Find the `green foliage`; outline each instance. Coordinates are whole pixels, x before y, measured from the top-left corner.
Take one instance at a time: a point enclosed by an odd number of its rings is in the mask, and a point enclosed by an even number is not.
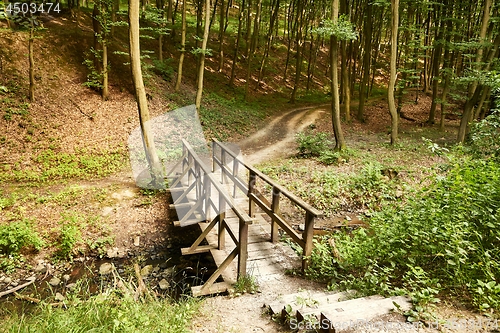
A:
[[[315,134],[309,131],[310,132],[301,132],[296,135],[296,141],[298,145],[299,154],[304,157],[318,157],[325,151],[330,150],[333,143],[329,138],[329,134],[324,132],[319,132]]]
[[[6,225],[0,225],[0,254],[14,255],[18,254],[24,248],[34,248],[35,250],[39,250],[43,247],[45,243],[35,230],[34,230],[30,221],[25,219],[21,221],[12,222]]]
[[[0,332],[4,333],[17,332],[37,332],[42,333],[63,332],[121,332],[125,333],[132,332],[156,332],[185,333],[189,332],[190,321],[196,312],[199,304],[195,298],[188,298],[175,302],[165,299],[149,299],[141,301],[134,300],[134,284],[121,279],[123,289],[111,289],[99,294],[85,298],[81,295],[90,294],[89,290],[83,290],[81,282],[75,291],[66,294],[65,306],[54,308],[47,302],[42,302],[33,308],[28,317],[24,314],[2,312],[2,324],[0,328]]]
[[[85,179],[89,179],[97,177],[104,177],[118,171],[123,165],[125,159],[122,152],[117,150],[113,151],[92,151],[82,150],[71,154],[67,153],[58,152],[52,149],[45,149],[36,156],[32,158],[33,162],[31,167],[21,168],[17,166],[11,170],[5,171],[0,171],[0,180],[46,182],[50,180],[78,178]]]
[[[422,312],[437,301],[436,293],[443,291],[467,292],[480,310],[498,311],[499,290],[496,286],[500,278],[500,165],[492,161],[475,160],[456,163],[450,170],[448,176],[438,178],[433,184],[410,197],[405,205],[386,206],[382,211],[372,216],[369,229],[354,230],[351,235],[341,233],[317,239],[315,248],[311,258],[311,266],[307,273],[311,277],[329,280],[332,285],[348,289],[355,287],[362,291],[377,292],[388,294],[405,292],[410,294],[421,307]],[[338,258],[334,256],[336,250],[339,254]],[[418,317],[421,313],[413,314]]]
[[[59,258],[67,259],[66,258],[71,259],[78,250],[77,245],[82,241],[82,237],[80,229],[80,224],[81,226],[83,221],[82,217],[76,214],[70,214],[64,215],[60,223],[60,232],[57,243],[58,250],[56,254]]]
[[[84,86],[95,89],[99,90],[103,88],[102,84],[104,75],[103,71],[97,70],[94,64],[94,60],[95,58],[98,62],[102,62],[102,50],[95,50],[92,46],[89,51],[84,54],[85,58],[83,63],[87,68],[88,72],[87,77],[87,81],[83,83]]]
[[[253,294],[259,291],[259,287],[257,281],[255,277],[249,274],[241,276],[240,276],[234,286],[234,289],[235,293],[243,294],[244,293],[248,293]]]
[[[349,18],[345,15],[341,15],[338,19],[338,21],[335,25],[332,20],[328,19],[322,21],[321,26],[314,30],[317,34],[325,36],[335,36],[339,40],[356,40],[358,37],[358,33],[355,29],[353,24],[349,20]]]
[[[8,103],[8,99],[3,99],[2,102],[6,102],[7,100],[7,105],[13,105],[8,107],[7,107],[3,116],[4,119],[9,121],[13,119],[13,115],[18,115],[24,117],[29,114],[29,109],[28,111],[30,104],[28,103],[20,103],[16,105],[15,105],[11,102],[12,103]]]
[[[350,150],[336,151],[333,150],[334,143],[329,138],[330,134],[323,132],[314,133],[310,130],[305,132],[301,132],[296,135],[296,141],[298,145],[298,149],[300,157],[315,157],[320,162],[326,165],[336,164],[347,161],[351,152]]]
[[[161,61],[157,60],[153,60],[153,70],[156,74],[161,76],[164,80],[168,81],[172,81],[172,79],[174,74],[174,70],[172,66],[171,65],[171,59],[166,59],[168,60]]]
[[[494,112],[481,121],[472,125],[469,138],[467,145],[468,151],[476,158],[492,158],[498,160],[500,159],[500,110],[495,110]]]

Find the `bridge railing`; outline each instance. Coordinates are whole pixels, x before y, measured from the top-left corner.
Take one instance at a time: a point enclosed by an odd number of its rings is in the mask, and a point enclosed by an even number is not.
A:
[[[181,249],[183,255],[207,252],[213,249],[224,249],[226,232],[230,237],[236,246],[233,250],[222,262],[197,293],[201,295],[209,293],[210,288],[218,278],[235,258],[238,257],[238,277],[246,274],[246,266],[248,255],[248,226],[253,221],[246,212],[236,205],[232,196],[225,190],[223,185],[217,180],[210,169],[197,154],[187,141],[183,140],[183,154],[181,162],[182,169],[173,185],[181,184],[180,179],[187,176],[189,181],[182,195],[178,197],[172,206],[177,207],[182,206],[189,192],[196,191],[196,200],[194,205],[189,204],[190,210],[181,220],[173,223],[180,226],[190,224],[188,218],[197,210],[204,210],[204,219],[208,221],[211,208],[215,211],[216,217],[212,220],[193,244],[188,248]],[[216,225],[218,226],[218,243],[216,247],[212,245],[200,245],[205,238]],[[230,208],[239,220],[239,233],[235,232],[226,221],[226,212]],[[175,191],[175,186],[171,186],[171,190]]]
[[[275,243],[278,239],[278,227],[282,229],[288,236],[302,248],[302,270],[306,269],[309,263],[308,260],[311,254],[313,245],[314,219],[324,216],[322,212],[314,208],[263,173],[252,166],[246,164],[239,158],[237,153],[233,151],[226,145],[213,139],[212,146],[213,171],[221,170],[221,181],[224,183],[231,182],[233,187],[233,198],[239,189],[249,197],[249,213],[250,217],[254,217],[256,205],[262,209],[271,219],[271,241]],[[302,211],[305,217],[304,230],[302,234],[298,233],[284,219],[280,211],[280,202],[283,197],[287,198],[288,200]],[[266,198],[256,187],[256,182],[259,178],[266,185],[272,188],[271,194],[271,198]]]

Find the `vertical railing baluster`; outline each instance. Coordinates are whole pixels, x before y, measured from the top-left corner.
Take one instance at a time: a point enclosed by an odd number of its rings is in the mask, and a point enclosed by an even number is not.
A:
[[[271,210],[273,213],[271,224],[271,241],[274,243],[278,241],[278,224],[277,224],[275,215],[278,215],[280,212],[279,202],[280,198],[280,191],[274,186],[273,185],[272,191],[272,195]]]
[[[225,248],[225,228],[226,202],[221,192],[219,192],[219,219],[218,226],[219,224],[218,233],[218,249],[221,250]]]
[[[239,249],[238,256],[238,278],[246,275],[247,271],[248,247],[248,224],[240,218],[239,221],[239,244],[237,245]]]
[[[249,173],[248,192],[247,196],[249,197],[249,215],[250,217],[254,217],[255,211],[255,203],[252,199],[250,195],[254,193],[254,189],[256,181],[256,175],[254,171],[250,170]]]
[[[312,253],[313,241],[314,225],[314,221],[315,217],[310,212],[306,211],[305,222],[305,229],[303,235],[303,239],[305,244],[303,251],[302,270],[304,271],[308,268],[309,264],[309,258]]]

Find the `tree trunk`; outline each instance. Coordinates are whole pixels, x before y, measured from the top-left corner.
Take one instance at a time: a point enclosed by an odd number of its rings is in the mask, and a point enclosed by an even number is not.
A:
[[[195,105],[198,112],[200,111],[201,106],[201,102],[203,90],[204,67],[205,59],[205,54],[209,35],[210,19],[210,0],[206,0],[205,7],[205,23],[203,39],[201,51],[200,60],[198,79],[198,85]]]
[[[102,46],[103,52],[102,56],[103,66],[103,82],[102,97],[104,101],[108,100],[109,96],[108,85],[108,59],[107,44],[107,40],[103,38]]]
[[[363,70],[363,74],[359,92],[359,105],[358,110],[357,117],[360,122],[365,122],[364,114],[364,110],[365,102],[368,96],[368,84],[370,76],[371,56],[372,27],[372,20],[364,20],[363,24],[364,38]],[[368,2],[366,9],[366,17],[372,17],[372,4]]]
[[[183,1],[182,8],[182,19],[181,46],[181,52],[179,60],[178,70],[176,83],[175,87],[175,91],[178,92],[180,88],[180,86],[182,79],[183,64],[186,50],[185,48],[186,44],[186,5],[185,1]]]
[[[31,24],[30,33],[28,46],[29,56],[29,98],[30,102],[34,102],[35,100],[35,93],[34,95],[35,89],[34,67],[34,52],[33,48],[34,44],[34,27],[32,22]]]
[[[139,118],[144,147],[153,186],[158,186],[163,184],[163,178],[161,165],[156,150],[154,140],[149,121],[150,120],[146,94],[143,81],[142,75],[140,55],[139,28],[139,0],[129,0],[129,50],[133,83],[135,91],[138,108]]]
[[[240,43],[242,33],[243,13],[244,15],[245,0],[242,0],[240,7],[239,15],[239,19],[237,36],[234,49],[234,53],[232,66],[230,79],[229,84],[232,88],[234,85],[234,83],[236,67],[238,58],[238,54]]]
[[[388,102],[389,110],[391,117],[391,145],[396,144],[398,139],[398,121],[399,121],[395,103],[394,92],[396,80],[397,72],[396,73],[397,67],[396,61],[397,59],[397,39],[398,35],[399,15],[399,0],[391,0],[392,20],[391,48],[390,61],[390,76],[388,90]]]
[[[221,0],[220,10],[219,39],[219,61],[218,72],[222,72],[224,61],[223,44],[224,40],[225,14],[225,1]]]
[[[340,109],[340,103],[338,81],[338,41],[336,36],[332,35],[330,38],[331,68],[331,79],[332,101],[332,117],[333,129],[336,142],[335,150],[341,150],[345,149],[345,141],[342,130],[341,126]],[[339,0],[333,0],[332,5],[332,21],[334,25],[338,23],[339,4]]]

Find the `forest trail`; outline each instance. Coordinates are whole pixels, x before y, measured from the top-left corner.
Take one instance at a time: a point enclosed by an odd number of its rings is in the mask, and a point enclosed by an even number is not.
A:
[[[324,105],[301,108],[292,110],[272,119],[268,125],[251,135],[247,138],[237,143],[242,152],[244,162],[249,164],[254,165],[288,155],[295,153],[296,149],[293,145],[295,141],[296,134],[304,130],[309,126],[315,123],[315,121],[322,117],[324,113],[329,112],[329,105]]]

